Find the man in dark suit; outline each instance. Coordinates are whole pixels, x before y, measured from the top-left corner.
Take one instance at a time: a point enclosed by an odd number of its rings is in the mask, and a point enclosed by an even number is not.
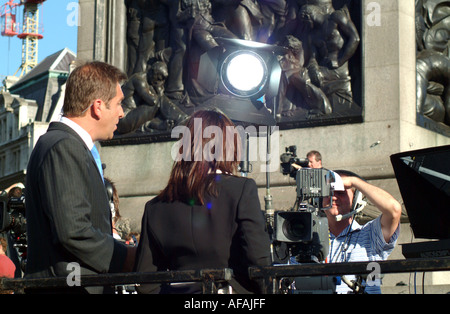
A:
[[[101,167],[95,159],[91,150],[95,148],[94,141],[112,139],[118,120],[124,116],[121,104],[123,97],[120,84],[126,77],[121,71],[105,63],[95,61],[78,66],[70,75],[67,82],[63,110],[63,116],[59,122],[51,122],[46,134],[40,137],[31,155],[27,169],[26,188],[28,251],[26,277],[31,278],[69,276],[74,270],[74,265],[79,267],[80,275],[131,271],[134,263],[135,250],[114,239],[112,235],[111,213]],[[83,292],[96,293],[107,292],[101,287],[56,289],[51,292]]]

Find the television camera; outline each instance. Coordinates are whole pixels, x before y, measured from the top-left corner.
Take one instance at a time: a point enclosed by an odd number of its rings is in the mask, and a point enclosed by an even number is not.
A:
[[[280,162],[281,169],[280,167],[281,172],[285,175],[290,175],[290,177],[295,178],[296,178],[296,171],[297,169],[293,167],[293,164],[295,164],[302,167],[308,167],[309,161],[307,158],[298,158],[296,153],[297,149],[298,148],[294,145],[285,148],[285,153],[284,153],[280,155],[280,159],[281,163]]]
[[[25,197],[22,190],[22,195],[15,197],[10,197],[2,196],[0,200],[0,233],[10,233],[14,248],[15,248],[21,264],[21,268],[25,270],[25,262],[27,247],[26,221],[25,214]]]
[[[294,206],[288,211],[275,211],[269,221],[272,241],[276,255],[273,262],[282,264],[291,263],[319,263],[326,260],[329,250],[328,220],[324,211],[331,208],[333,193],[339,184],[339,189],[343,188],[342,179],[332,171],[322,168],[318,169],[308,168],[308,160],[296,157],[296,146],[288,146],[280,157],[282,173],[296,179],[296,198]],[[305,277],[292,279],[287,277],[281,281],[281,290],[297,293],[305,293],[324,292],[331,293],[335,292],[337,278],[324,276],[313,278]],[[295,163],[303,168],[297,169],[291,166]]]
[[[318,169],[306,168],[300,168],[296,173],[297,196],[294,206],[288,211],[275,211],[274,215],[272,239],[275,244],[286,243],[290,255],[295,258],[297,262],[320,262],[324,261],[328,254],[328,222],[324,210],[331,208],[332,204],[333,188],[336,178],[333,172],[323,168]]]

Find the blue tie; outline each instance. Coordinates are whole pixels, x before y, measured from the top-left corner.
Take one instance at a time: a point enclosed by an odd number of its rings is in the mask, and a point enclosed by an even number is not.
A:
[[[92,149],[91,148],[91,152],[95,160],[100,173],[103,180],[103,169],[99,153],[95,145],[94,145]]]

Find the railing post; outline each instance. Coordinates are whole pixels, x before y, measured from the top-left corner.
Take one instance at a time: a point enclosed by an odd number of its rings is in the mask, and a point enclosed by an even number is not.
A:
[[[223,269],[221,274],[218,277],[220,278],[215,278],[212,271],[210,270],[201,270],[200,272],[200,276],[202,279],[202,290],[203,294],[217,294],[218,290],[217,286],[216,281],[219,280],[227,282],[231,280],[232,279],[232,275],[233,273],[231,269],[226,268],[224,269]]]

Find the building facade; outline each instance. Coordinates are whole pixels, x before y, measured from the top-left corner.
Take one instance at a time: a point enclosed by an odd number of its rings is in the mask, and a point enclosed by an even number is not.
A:
[[[64,92],[64,85],[69,73],[71,63],[75,60],[76,55],[68,49],[64,49],[46,58],[26,75],[19,79],[8,78],[10,82],[5,82],[4,89],[0,94],[0,189],[4,189],[15,183],[25,183],[27,163],[35,144],[40,136],[45,133],[51,121],[58,119],[61,111]]]

